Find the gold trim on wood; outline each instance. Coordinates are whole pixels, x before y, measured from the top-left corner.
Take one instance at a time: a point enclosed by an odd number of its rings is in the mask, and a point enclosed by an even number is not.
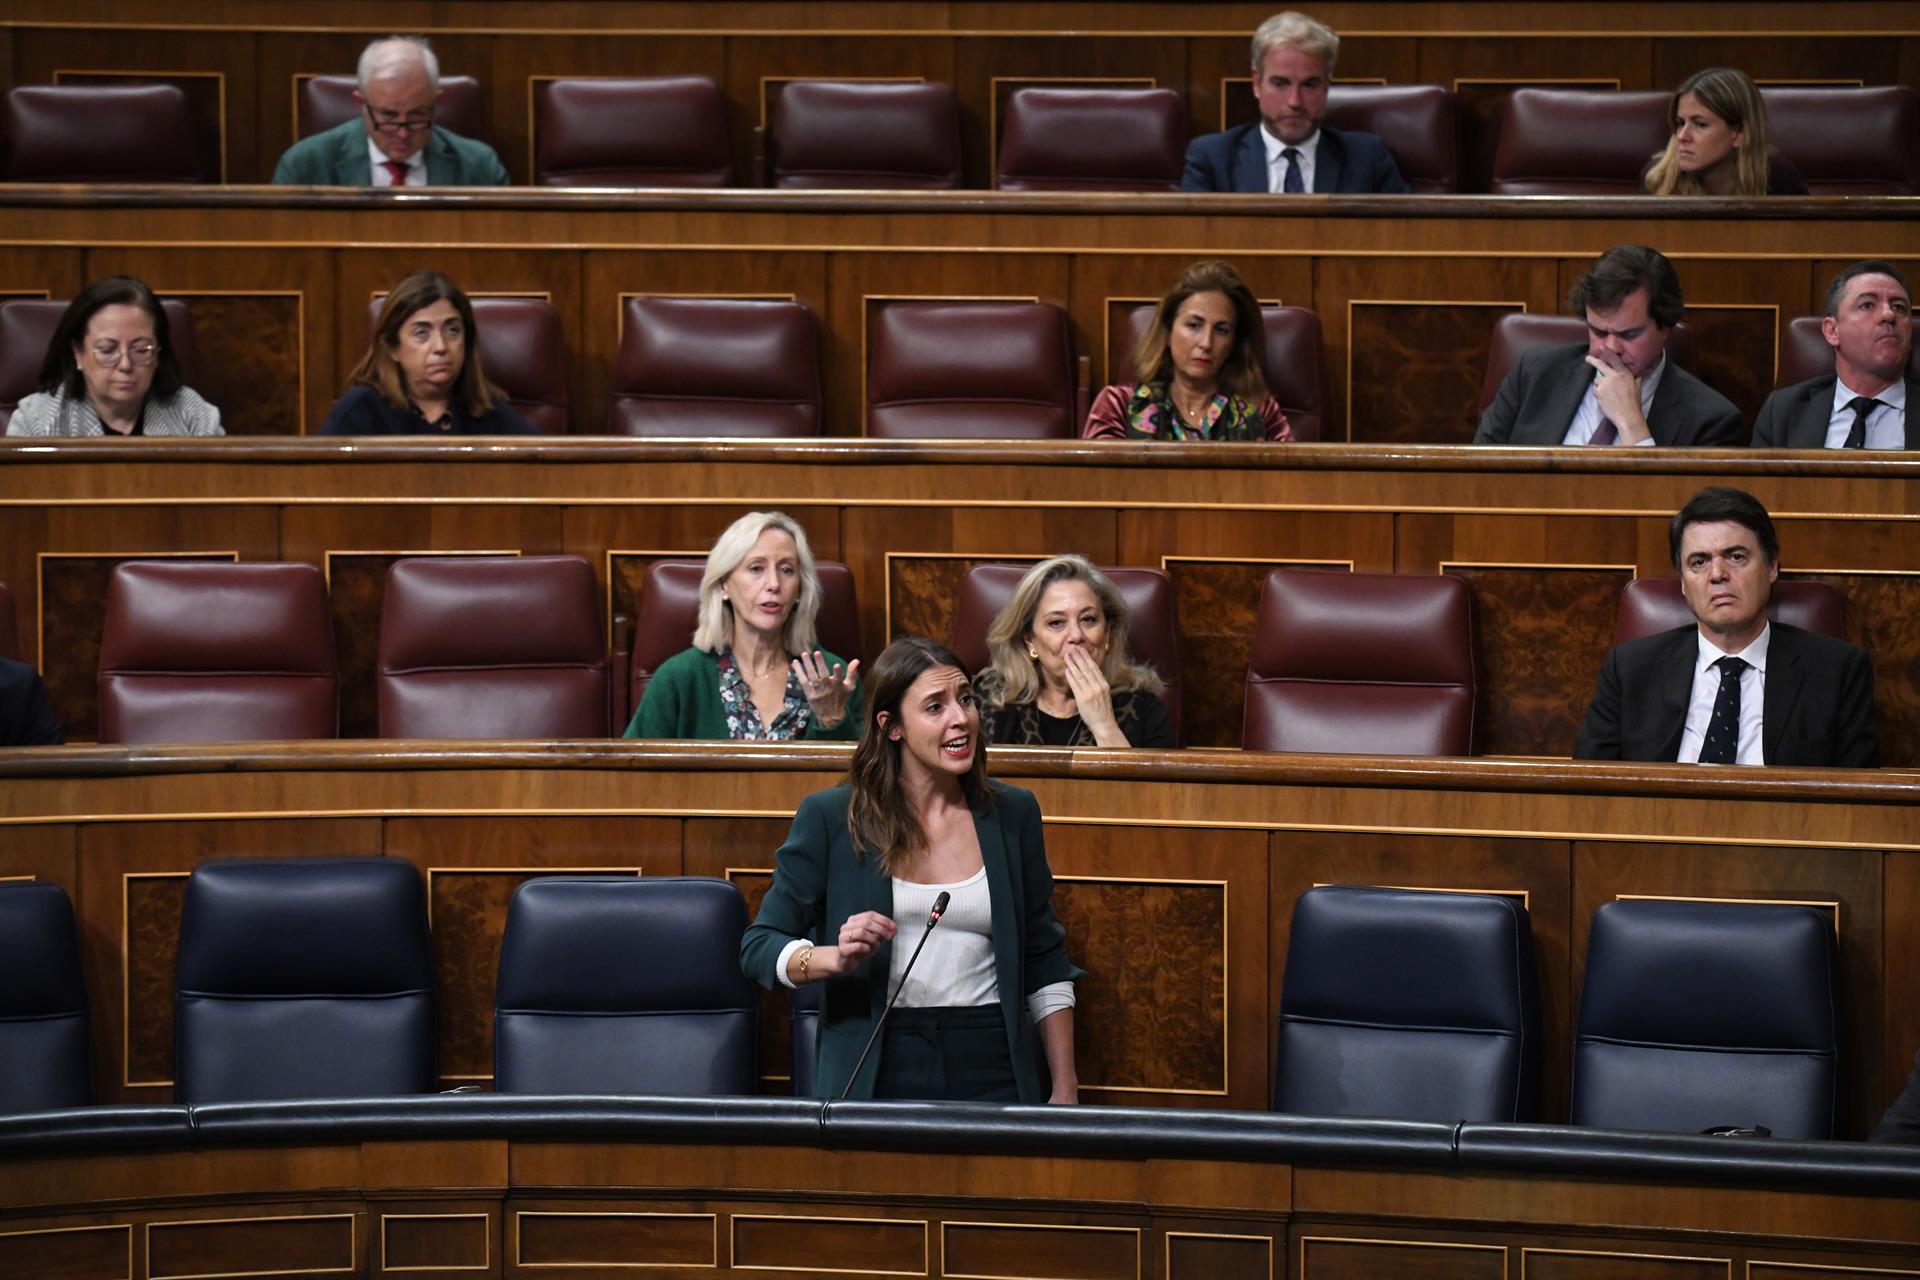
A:
[[[1790,905],[1808,907],[1830,912],[1836,943],[1841,939],[1841,902],[1837,900],[1811,899],[1784,899],[1741,897],[1719,897],[1660,894],[1615,893],[1615,901],[1657,901],[1743,905]]]
[[[45,619],[45,561],[52,559],[181,560],[198,560],[240,562],[240,553],[236,550],[175,551],[136,552],[105,550],[101,551],[40,551],[35,554],[35,638],[37,663],[43,671],[46,664],[44,623]]]
[[[742,1221],[841,1223],[846,1222],[902,1226],[919,1225],[922,1229],[923,1262],[920,1271],[899,1271],[870,1268],[828,1267],[815,1264],[803,1268],[809,1274],[903,1276],[923,1276],[931,1274],[930,1222],[923,1219],[888,1218],[794,1214],[786,1215],[751,1213],[734,1213],[729,1215],[729,1269],[739,1271],[795,1271],[794,1267],[738,1263],[735,1226]]]
[[[990,189],[998,190],[997,154],[1000,131],[998,120],[999,89],[1003,82],[1023,86],[1052,86],[1095,85],[1120,88],[1158,88],[1157,78],[1149,76],[996,76],[989,79],[989,162],[986,186]]]
[[[1756,1268],[1771,1270],[1807,1272],[1826,1274],[1849,1274],[1876,1277],[1920,1277],[1920,1271],[1899,1270],[1882,1267],[1857,1267],[1827,1264],[1749,1259],[1746,1268],[1747,1280],[1755,1280]]]
[[[1507,1246],[1460,1242],[1405,1239],[1342,1237],[1304,1236],[1300,1237],[1299,1280],[1309,1280],[1307,1265],[1307,1246],[1312,1243],[1344,1244],[1473,1250],[1496,1252],[1500,1255],[1502,1280],[1510,1273]]]
[[[491,1215],[487,1213],[407,1213],[391,1214],[382,1212],[380,1216],[380,1268],[382,1272],[457,1271],[490,1270],[492,1266],[491,1257]],[[437,1221],[478,1219],[487,1229],[483,1230],[484,1262],[476,1266],[471,1264],[393,1265],[388,1262],[386,1226],[389,1221]]]
[[[1669,1255],[1632,1251],[1612,1251],[1554,1248],[1523,1246],[1521,1250],[1521,1280],[1526,1280],[1529,1260],[1535,1255],[1547,1256],[1628,1259],[1639,1261],[1720,1264],[1725,1265],[1728,1278],[1732,1280],[1733,1263],[1731,1258]]]
[[[953,1228],[980,1228],[1101,1233],[1133,1236],[1135,1252],[1136,1280],[1140,1280],[1143,1265],[1142,1228],[1058,1223],[1032,1223],[968,1220],[949,1220],[941,1222],[941,1275],[948,1280],[1060,1280],[1060,1278],[996,1273],[971,1273],[955,1271],[947,1267],[947,1232]]]
[[[859,372],[859,438],[867,437],[869,362],[869,318],[874,303],[913,302],[1016,302],[1041,303],[1039,295],[922,295],[862,294],[860,311]]]
[[[615,556],[636,557],[650,557],[654,559],[696,559],[704,562],[709,552],[692,550],[664,550],[630,549],[609,547],[605,553],[604,613],[609,654],[611,658],[614,639],[613,596],[613,564]],[[630,678],[630,671],[626,673],[609,673],[615,678]]]
[[[516,1268],[535,1269],[571,1269],[584,1268],[655,1269],[677,1267],[702,1267],[716,1270],[719,1266],[718,1214],[624,1211],[515,1210],[512,1214],[513,1264]],[[707,1264],[650,1262],[564,1262],[530,1263],[523,1261],[520,1223],[528,1218],[661,1218],[688,1221],[707,1220],[712,1228],[711,1240],[713,1261]]]
[[[1276,1252],[1273,1238],[1268,1236],[1226,1233],[1187,1231],[1177,1231],[1169,1229],[1163,1233],[1163,1258],[1162,1277],[1172,1278],[1171,1244],[1175,1238],[1190,1239],[1256,1241],[1265,1245],[1267,1252],[1267,1274],[1270,1280],[1274,1277]]]
[[[1353,379],[1354,348],[1353,331],[1354,309],[1363,306],[1391,306],[1517,308],[1521,314],[1527,314],[1530,306],[1523,300],[1499,300],[1431,298],[1349,298],[1346,305],[1344,382],[1345,438],[1341,443],[1353,443],[1353,416],[1354,412]]]
[[[130,880],[135,879],[187,879],[191,871],[160,871],[156,872],[123,872],[121,878],[120,974],[122,987],[122,1016],[120,1026],[122,1045],[121,1065],[122,1069],[121,1083],[123,1088],[172,1087],[176,1082],[172,1079],[135,1081],[131,1079],[130,940]]]
[[[359,1250],[357,1237],[358,1213],[295,1214],[159,1221],[147,1222],[143,1228],[143,1240],[149,1280],[237,1280],[241,1277],[334,1274],[349,1273],[358,1269]],[[340,1267],[308,1268],[275,1268],[260,1270],[221,1272],[167,1273],[163,1275],[152,1270],[152,1235],[155,1228],[182,1227],[284,1221],[310,1222],[329,1221],[345,1219],[350,1228],[348,1265]]]
[[[52,71],[51,83],[58,85],[62,76],[113,77],[137,81],[163,82],[169,79],[212,79],[216,86],[219,169],[218,184],[228,183],[227,111],[226,74],[220,71],[197,70],[164,71],[160,70],[97,69],[65,68]]]
[[[133,1223],[37,1228],[0,1231],[0,1239],[84,1232],[120,1231],[125,1233],[127,1253],[127,1272],[125,1280],[134,1280]]]

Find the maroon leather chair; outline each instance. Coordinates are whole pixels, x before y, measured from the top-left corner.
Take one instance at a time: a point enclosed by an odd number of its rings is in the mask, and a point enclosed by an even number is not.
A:
[[[353,96],[358,84],[355,75],[313,75],[300,82],[296,100],[296,134],[302,139],[331,128],[362,114],[362,106]],[[439,83],[442,95],[435,111],[435,123],[465,138],[490,141],[480,83],[470,75],[442,76]]]
[[[952,87],[943,83],[798,81],[783,86],[774,102],[766,158],[772,186],[786,188],[947,189],[961,186],[962,169],[958,107]]]
[[[821,433],[822,397],[818,326],[810,309],[792,301],[641,296],[625,300],[623,333],[614,371],[607,429],[610,434],[637,436],[808,437]]]
[[[117,564],[109,578],[98,677],[100,741],[135,743],[334,738],[339,734],[339,678],[325,582],[318,568],[305,564],[135,560]]]
[[[896,302],[878,310],[871,327],[867,398],[867,433],[878,438],[1065,438],[1073,435],[1084,413],[1076,413],[1076,384],[1070,329],[1065,311],[1049,302]]]
[[[190,184],[208,180],[199,170],[193,116],[185,92],[175,84],[24,86],[9,91],[0,118],[0,153],[6,156],[5,180],[14,182]]]
[[[1783,337],[1775,382],[1776,388],[1787,387],[1817,377],[1833,375],[1836,369],[1834,351],[1822,334],[1822,316],[1800,316],[1789,320]],[[1920,377],[1920,344],[1915,344],[1910,351],[1908,366],[1910,376]]]
[[[571,187],[725,187],[734,181],[723,97],[714,81],[701,75],[608,79],[559,79],[535,84],[535,185]]]
[[[387,738],[559,738],[606,737],[609,729],[609,666],[605,638],[600,626],[593,571],[584,559],[569,556],[529,557],[414,557],[396,561],[388,571],[380,629],[377,686],[379,736]]]
[[[1103,569],[1127,603],[1131,614],[1129,649],[1134,657],[1152,665],[1166,683],[1162,696],[1177,745],[1181,740],[1181,668],[1173,592],[1169,578],[1163,571],[1145,568],[1112,567]],[[1031,565],[994,563],[973,566],[961,582],[952,648],[971,674],[982,670],[991,662],[986,637],[993,620],[1009,601]]]
[[[1508,313],[1500,316],[1494,324],[1487,369],[1480,394],[1479,413],[1483,414],[1494,399],[1500,386],[1521,354],[1531,347],[1587,340],[1588,332],[1584,317],[1522,313]],[[1695,334],[1683,319],[1676,324],[1669,336],[1667,350],[1674,364],[1694,373],[1697,350]]]
[[[540,298],[470,297],[486,373],[490,381],[505,393],[513,407],[543,434],[566,434],[569,422],[566,350],[558,312],[550,302]],[[371,343],[385,294],[377,294],[369,304],[367,332]]]
[[[698,621],[699,586],[705,565],[704,559],[658,559],[649,565],[637,605],[631,652],[627,666],[628,716],[637,709],[654,671],[668,659],[688,648]],[[856,586],[850,570],[840,562],[815,561],[823,595],[815,623],[819,646],[848,662],[863,657]]]
[[[1163,88],[1066,88],[1033,87],[1016,90],[1007,100],[999,145],[995,187],[1006,191],[1177,191],[1183,171],[1187,134],[1185,101],[1179,91]]]
[[[1398,168],[1414,193],[1456,193],[1460,184],[1460,123],[1455,94],[1438,85],[1395,85],[1387,86],[1335,84],[1329,88],[1325,123],[1333,128],[1371,132],[1381,137],[1393,155]]]
[[[1799,169],[1811,195],[1920,195],[1920,96],[1908,85],[1859,87],[1770,87],[1762,89],[1773,145]]]
[[[1693,624],[1695,618],[1684,598],[1678,578],[1635,578],[1623,587],[1617,616],[1615,644]],[[1836,638],[1844,638],[1845,597],[1838,589],[1824,582],[1779,580],[1774,585],[1768,608],[1770,619]]]
[[[18,661],[23,659],[15,606],[12,593],[5,583],[0,583],[0,657]]]
[[[1472,754],[1477,741],[1477,686],[1470,598],[1466,584],[1456,577],[1355,574],[1278,569],[1269,573],[1263,586],[1246,683],[1243,740],[1247,750],[1455,756]]]
[[[1513,91],[1505,103],[1490,186],[1494,194],[1535,195],[1614,195],[1645,194],[1641,176],[1650,158],[1665,147],[1670,130],[1666,109],[1671,95],[1664,91],[1620,91],[1523,87]]]
[[[1261,362],[1270,392],[1285,411],[1296,441],[1315,441],[1321,438],[1327,398],[1324,370],[1322,329],[1316,313],[1307,308],[1290,306],[1263,306],[1261,311],[1266,340]],[[1124,351],[1132,352],[1149,328],[1155,307],[1150,305],[1135,307],[1127,314]],[[1131,370],[1111,370],[1114,381],[1131,381]]]
[[[4,429],[20,399],[39,390],[39,373],[52,337],[71,300],[15,299],[0,303],[0,433]],[[168,298],[161,302],[168,323],[169,339],[181,364],[186,383],[197,388],[198,355],[191,309],[184,300]]]

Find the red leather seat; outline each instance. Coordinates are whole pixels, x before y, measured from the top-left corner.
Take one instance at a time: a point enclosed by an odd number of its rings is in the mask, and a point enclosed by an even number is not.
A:
[[[504,392],[515,409],[544,434],[566,434],[569,424],[567,358],[559,315],[551,303],[541,298],[474,297],[470,299],[479,336],[479,346],[488,379]],[[385,294],[377,294],[369,304],[367,332],[371,343]]]
[[[961,186],[962,172],[958,107],[952,87],[944,83],[797,81],[783,86],[774,102],[767,144],[771,186],[786,188],[949,189]]]
[[[1494,163],[1491,189],[1494,194],[1533,195],[1644,195],[1642,174],[1652,156],[1664,148],[1671,129],[1666,115],[1671,95],[1664,91],[1616,91],[1522,87],[1513,91],[1505,104]]]
[[[653,561],[648,568],[637,605],[632,646],[628,667],[629,709],[637,709],[654,671],[668,659],[688,648],[698,621],[699,585],[705,566],[704,559],[674,558]],[[816,618],[818,646],[848,662],[863,657],[856,586],[850,570],[841,562],[815,561],[821,587],[821,605]]]
[[[714,81],[701,75],[604,79],[561,79],[535,83],[536,129],[535,185],[547,186],[654,187],[725,187],[734,181],[723,97]]]
[[[1176,745],[1181,741],[1181,669],[1173,590],[1165,572],[1150,568],[1102,567],[1127,603],[1131,615],[1129,648],[1133,657],[1152,665],[1166,684],[1161,696],[1166,706]],[[1032,566],[994,563],[973,566],[960,586],[952,648],[971,674],[985,669],[991,660],[986,636],[993,620],[1011,599],[1019,583]]]
[[[1415,193],[1456,193],[1460,184],[1460,127],[1457,100],[1451,91],[1436,85],[1364,85],[1334,84],[1329,89],[1324,123],[1334,128],[1370,132],[1381,137],[1393,155],[1399,171]]]
[[[1793,318],[1787,323],[1783,337],[1775,382],[1776,388],[1791,386],[1812,378],[1833,375],[1836,369],[1834,352],[1823,336],[1822,316],[1802,316]],[[1911,376],[1920,377],[1920,343],[1910,349],[1908,368]]]
[[[319,569],[307,564],[135,560],[118,564],[109,579],[98,674],[100,741],[136,743],[334,738],[339,734],[339,679],[326,586]]]
[[[186,93],[175,84],[24,86],[8,91],[0,127],[0,154],[7,156],[5,178],[14,182],[188,184],[205,181],[198,164],[193,116]]]
[[[1017,89],[1007,101],[1000,139],[995,186],[1006,191],[1177,191],[1184,168],[1187,129],[1185,100],[1177,90],[1162,88],[1029,88]]]
[[[1521,354],[1532,347],[1588,340],[1588,330],[1584,319],[1571,316],[1522,313],[1506,313],[1497,318],[1493,328],[1488,367],[1481,390],[1479,411],[1482,415],[1494,399],[1500,386]],[[1669,336],[1667,351],[1676,365],[1694,373],[1697,349],[1694,332],[1683,320],[1675,325]]]
[[[5,583],[0,583],[0,657],[18,661],[23,660],[15,606],[12,593]]]
[[[1070,327],[1065,311],[1049,303],[1005,302],[901,302],[880,307],[872,321],[867,394],[867,434],[881,438],[1064,438],[1072,436],[1079,422]]]
[[[1327,398],[1324,370],[1322,329],[1316,313],[1307,308],[1290,306],[1263,306],[1261,310],[1265,340],[1261,366],[1271,393],[1284,410],[1296,441],[1315,441],[1321,438]],[[1130,352],[1137,347],[1150,325],[1155,305],[1135,307],[1127,314],[1124,351]],[[1113,380],[1131,380],[1131,370],[1112,370]]]
[[[1862,87],[1770,87],[1761,89],[1773,145],[1799,169],[1811,195],[1920,195],[1920,96],[1906,84]]]
[[[296,134],[301,139],[324,131],[362,114],[363,107],[353,96],[358,84],[355,75],[313,75],[300,82],[296,103]],[[435,123],[465,138],[490,141],[480,84],[473,76],[442,76],[438,84],[442,94],[435,111]]]
[[[593,571],[584,559],[568,556],[532,557],[451,556],[396,560],[388,572],[380,629],[377,686],[379,735],[386,738],[558,738],[605,737],[609,728],[609,667],[605,636],[600,626]]]
[[[1278,569],[1269,573],[1263,586],[1247,677],[1243,739],[1248,750],[1452,756],[1469,755],[1475,748],[1477,686],[1470,598],[1465,582],[1455,577],[1356,574]]]
[[[4,430],[21,398],[39,391],[39,373],[57,325],[71,300],[14,299],[0,303],[0,433]],[[196,386],[197,348],[191,309],[185,301],[171,298],[161,300],[168,324],[170,340],[188,386]]]
[[[1616,644],[1695,623],[1694,616],[1685,600],[1678,578],[1635,578],[1622,589],[1614,638]],[[1844,639],[1845,598],[1842,592],[1823,581],[1775,581],[1769,603],[1769,618],[1806,630]]]
[[[641,296],[625,300],[623,333],[614,371],[607,429],[611,435],[645,436],[808,437],[820,434],[822,403],[818,325],[810,309],[792,301]]]

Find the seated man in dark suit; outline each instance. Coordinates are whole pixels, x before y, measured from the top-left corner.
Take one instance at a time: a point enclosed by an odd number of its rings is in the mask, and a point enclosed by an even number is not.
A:
[[[1755,447],[1804,449],[1827,448],[1910,449],[1920,446],[1920,434],[1907,430],[1909,409],[1920,392],[1920,381],[1908,367],[1912,342],[1911,295],[1906,279],[1892,263],[1876,260],[1852,263],[1836,276],[1827,292],[1821,333],[1834,352],[1836,375],[1817,377],[1771,393],[1759,413],[1752,442]]]
[[[1384,142],[1374,134],[1321,127],[1340,39],[1329,27],[1291,10],[1268,18],[1254,33],[1252,49],[1253,92],[1262,118],[1260,125],[1249,124],[1195,139],[1188,148],[1181,189],[1190,192],[1301,193],[1409,193],[1409,188]]]
[[[1606,655],[1590,709],[1574,744],[1574,758],[1819,767],[1876,767],[1879,761],[1871,666],[1864,650],[1840,640],[1769,620],[1768,603],[1777,573],[1778,539],[1767,511],[1742,490],[1714,486],[1697,493],[1670,523],[1670,546],[1682,591],[1698,623],[1619,644]]]
[[[32,666],[11,659],[0,658],[0,747],[59,745],[64,743],[63,726],[54,710],[45,683]]]
[[[373,41],[363,52],[358,64],[356,98],[362,106],[361,116],[299,141],[282,155],[274,174],[273,183],[328,186],[499,186],[511,181],[496,153],[486,144],[435,125],[434,114],[440,95],[438,61],[424,37],[395,37]]]
[[[1745,423],[1733,404],[1666,357],[1667,338],[1685,309],[1677,274],[1665,256],[1646,246],[1623,245],[1608,250],[1569,292],[1569,308],[1587,322],[1589,341],[1533,347],[1521,354],[1483,415],[1473,442],[1477,444],[1717,447],[1739,445]]]
[[[1920,1145],[1920,1056],[1917,1055],[1914,1069],[1903,1092],[1889,1107],[1878,1124],[1868,1137],[1868,1142]]]

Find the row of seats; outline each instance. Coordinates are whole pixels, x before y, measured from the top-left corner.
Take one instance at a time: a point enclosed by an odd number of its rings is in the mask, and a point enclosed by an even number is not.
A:
[[[377,858],[210,861],[190,874],[182,913],[175,983],[175,1101],[197,1104],[276,1098],[383,1096],[428,1092],[435,1086],[432,943],[419,876],[409,862]],[[1686,1131],[1763,1126],[1784,1139],[1832,1136],[1838,1057],[1836,942],[1829,917],[1805,905],[1616,900],[1594,913],[1575,1039],[1571,1121],[1578,1125]],[[1506,1122],[1535,1120],[1542,1035],[1534,948],[1527,910],[1517,897],[1325,885],[1301,894],[1294,909],[1278,1015],[1273,1108],[1299,1114]],[[548,877],[522,883],[509,905],[495,993],[495,1088],[506,1093],[742,1095],[757,1091],[758,994],[737,963],[747,906],[730,881],[702,878]],[[0,955],[15,978],[0,993],[0,1112],[85,1105],[89,1099],[88,1014],[71,906],[57,885],[0,887]],[[794,1092],[811,1093],[818,1004],[796,999],[791,1013]]]
[[[701,76],[540,80],[534,84],[535,185],[613,187],[726,186],[734,176],[723,95],[714,80]],[[780,87],[753,167],[756,184],[789,188],[936,189],[963,187],[959,107],[951,86],[929,81],[865,82],[800,80]],[[1002,190],[1170,191],[1179,189],[1188,135],[1185,95],[1170,88],[1029,87],[1014,91],[1005,102],[993,185]],[[188,99],[176,85],[23,86],[9,93],[0,131],[9,151],[8,180],[201,182]],[[1648,158],[1666,144],[1668,93],[1520,88],[1505,104],[1491,185],[1494,194],[1634,194]],[[1763,88],[1775,146],[1800,169],[1812,194],[1913,194],[1920,191],[1920,99],[1906,86]],[[1445,193],[1461,189],[1461,114],[1455,94],[1439,86],[1342,85],[1330,90],[1327,124],[1381,135],[1414,192]],[[296,115],[303,137],[358,115],[351,76],[316,76],[302,82]],[[463,76],[445,78],[440,120],[457,133],[486,138],[479,84]]]
[[[687,646],[696,621],[703,560],[663,559],[650,563],[638,603],[630,650],[607,655],[589,564],[578,557],[449,556],[402,559],[390,567],[382,608],[377,667],[378,735],[387,738],[603,738],[637,706],[654,669]],[[339,730],[339,675],[325,585],[317,568],[303,563],[133,561],[118,564],[110,577],[99,669],[99,729],[102,742],[230,741],[337,737]],[[1243,744],[1253,750],[1463,756],[1478,749],[1478,678],[1470,593],[1460,577],[1275,570],[1264,579],[1245,684]],[[1176,742],[1182,723],[1181,663],[1173,587],[1162,570],[1123,567],[1108,571],[1131,608],[1133,652],[1160,672]],[[971,568],[960,585],[953,647],[970,671],[988,666],[986,632],[1028,566],[984,563]],[[1623,590],[1615,640],[1657,633],[1692,621],[1676,579],[1636,579]],[[847,660],[865,656],[853,576],[843,564],[821,561],[820,644]],[[1771,612],[1792,625],[1838,637],[1844,631],[1844,597],[1827,583],[1788,581],[1774,590]]]
[[[1051,302],[893,302],[876,309],[870,330],[865,433],[874,438],[1062,438],[1077,435],[1088,409],[1085,356],[1075,356],[1070,319]],[[809,307],[792,301],[640,296],[627,298],[603,430],[611,435],[794,438],[821,435],[824,428],[819,326]],[[545,434],[566,434],[572,423],[565,342],[558,310],[543,298],[473,297],[482,362],[517,410]],[[1316,441],[1323,435],[1328,398],[1321,324],[1315,312],[1295,306],[1265,306],[1262,366],[1297,440]],[[16,299],[0,303],[0,432],[21,398],[37,390],[40,364],[66,302]],[[1517,313],[1499,316],[1493,327],[1488,365],[1475,417],[1486,409],[1514,362],[1529,346],[1583,340],[1586,326],[1576,317]],[[1783,387],[1834,371],[1834,357],[1817,317],[1794,317],[1787,323],[1775,383]],[[179,299],[165,299],[170,333],[191,387],[199,358],[190,307]],[[1139,305],[1123,313],[1119,349],[1130,353],[1152,322],[1153,305]],[[1683,320],[1669,347],[1677,364],[1697,373],[1696,336]],[[383,294],[368,305],[370,339]],[[1910,359],[1920,372],[1920,345]]]

